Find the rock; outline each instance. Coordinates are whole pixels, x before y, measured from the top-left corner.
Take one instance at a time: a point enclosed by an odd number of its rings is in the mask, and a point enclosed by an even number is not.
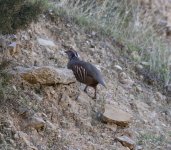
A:
[[[150,107],[147,103],[141,101],[134,101],[134,103],[138,110],[140,110],[145,112],[149,111],[147,110],[151,108]]]
[[[96,34],[96,32],[94,31],[92,31],[92,35],[95,36]]]
[[[144,80],[144,76],[142,75],[140,75],[139,78],[142,82]]]
[[[41,38],[38,38],[38,43],[43,46],[47,46],[54,47],[55,46],[54,42],[50,40],[46,40]]]
[[[117,150],[131,150],[127,147],[125,147],[119,142],[116,143]]]
[[[115,67],[117,71],[122,71],[123,70],[121,66],[117,65],[113,66]]]
[[[141,64],[145,66],[149,66],[151,64],[148,62],[141,62]]]
[[[134,141],[128,137],[123,135],[124,136],[117,137],[116,139],[123,144],[123,146],[127,147],[132,150],[135,149],[135,143],[136,145],[135,141]]]
[[[16,48],[17,46],[16,42],[14,42],[12,43],[8,46],[10,54],[12,55],[13,54],[16,52]]]
[[[121,72],[119,75],[119,81],[123,84],[129,85],[130,86],[134,84],[134,81],[130,79],[130,78],[125,72]]]
[[[76,82],[76,80],[71,70],[70,70],[63,68],[56,68],[48,66],[45,66],[41,67],[36,67],[28,68],[18,67],[16,68],[17,72],[21,77],[22,78],[31,84],[35,84],[39,83],[43,85],[47,85],[62,84],[68,84]]]
[[[132,118],[132,117],[129,113],[125,112],[124,111],[117,108],[116,107],[109,104],[106,104],[105,106],[105,110],[102,116],[102,120],[105,122],[111,123],[115,123],[116,125],[125,127],[126,126],[131,122]]]
[[[135,150],[143,150],[143,147],[139,145],[137,146],[136,146]]]
[[[13,56],[14,54],[19,53],[20,49],[19,48],[19,44],[15,42],[12,42],[9,46],[8,44],[8,48],[9,54]]]
[[[167,23],[167,20],[162,19],[158,21],[158,25],[162,27],[166,27]]]
[[[110,129],[114,132],[116,132],[117,128],[117,125],[115,124],[107,124],[106,127]]]
[[[17,36],[14,34],[13,33],[10,37],[12,41],[16,41],[17,40]]]
[[[124,146],[117,148],[117,150],[131,150],[127,147],[122,147]]]
[[[139,64],[135,66],[135,69],[138,70],[138,71],[143,69],[144,67],[140,64]]]
[[[26,127],[31,127],[36,129],[37,130],[41,130],[45,128],[45,122],[42,117],[39,116],[35,114],[36,115],[34,115],[28,119],[28,121]]]
[[[135,87],[136,89],[135,88],[136,92],[142,92],[143,91],[140,85],[138,85]]]

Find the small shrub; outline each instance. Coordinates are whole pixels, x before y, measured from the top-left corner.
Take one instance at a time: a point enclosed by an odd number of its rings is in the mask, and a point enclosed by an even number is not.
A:
[[[36,21],[38,17],[38,15],[42,13],[45,9],[46,8],[46,4],[45,0],[1,0],[0,3],[0,33],[5,34],[9,33],[13,33],[17,31],[17,29],[19,29],[27,27],[32,21]]]

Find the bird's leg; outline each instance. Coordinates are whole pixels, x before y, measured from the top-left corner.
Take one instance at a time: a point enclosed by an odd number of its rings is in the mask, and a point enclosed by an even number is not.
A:
[[[97,86],[95,86],[94,89],[95,90],[93,99],[96,99],[96,92]]]
[[[88,88],[87,84],[84,90],[85,93],[87,93],[87,86]]]

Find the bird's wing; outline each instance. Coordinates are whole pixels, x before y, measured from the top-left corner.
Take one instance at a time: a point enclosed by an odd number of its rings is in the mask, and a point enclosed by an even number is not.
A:
[[[71,69],[72,69],[75,76],[78,81],[83,82],[85,81],[86,77],[88,74],[87,70],[86,69],[83,64],[82,66],[82,63],[74,62],[71,67]]]
[[[83,74],[82,72],[82,76],[84,77],[86,73],[87,76],[89,76],[93,78],[98,81],[98,82],[104,86],[105,86],[105,83],[99,70],[93,65],[87,62],[82,61],[76,62],[72,65],[76,67],[72,67],[76,70],[78,71],[76,72],[79,72],[79,68],[78,70],[77,67],[78,65],[78,69],[79,67],[81,71],[82,69]]]

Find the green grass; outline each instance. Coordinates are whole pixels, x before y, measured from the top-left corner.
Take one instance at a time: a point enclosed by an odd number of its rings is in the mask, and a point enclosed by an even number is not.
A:
[[[141,144],[141,142],[148,142],[146,141],[154,143],[160,142],[163,142],[165,138],[162,136],[158,136],[150,134],[144,134],[140,136],[140,137],[141,140],[139,144]]]
[[[59,16],[65,17],[70,20],[81,26],[87,30],[95,30],[99,31],[102,35],[113,36],[116,41],[123,43],[125,47],[125,51],[133,52],[134,51],[138,51],[139,55],[141,56],[139,61],[148,61],[150,64],[149,70],[156,73],[156,75],[161,77],[166,83],[170,80],[169,74],[168,61],[169,53],[170,49],[169,48],[168,43],[164,42],[164,39],[158,35],[156,30],[154,28],[155,24],[152,20],[144,18],[144,21],[141,17],[141,14],[144,10],[136,0],[128,1],[130,0],[122,0],[118,1],[106,0],[100,2],[93,0],[92,1],[88,0],[84,1],[84,2],[80,0],[76,1],[70,1],[64,0],[66,1],[58,2],[56,6],[56,11]],[[150,15],[154,16],[153,11]]]

